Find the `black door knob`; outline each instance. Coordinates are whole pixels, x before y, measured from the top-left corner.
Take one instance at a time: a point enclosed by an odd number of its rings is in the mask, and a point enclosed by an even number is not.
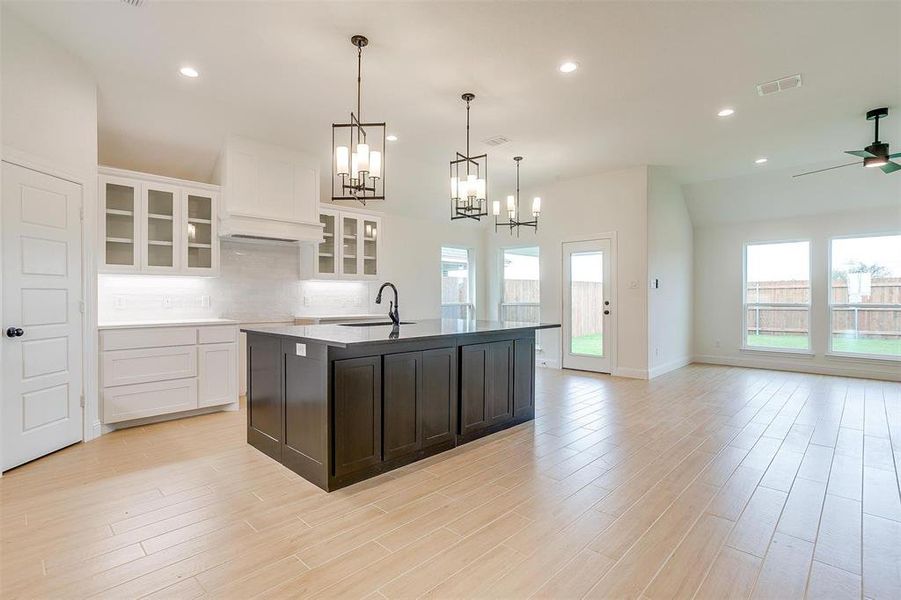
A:
[[[20,337],[24,335],[24,330],[20,328],[13,327],[9,327],[6,331],[6,335],[11,338],[16,337]]]
[[[604,310],[603,312],[605,315],[609,315],[610,313],[610,311],[609,310]]]

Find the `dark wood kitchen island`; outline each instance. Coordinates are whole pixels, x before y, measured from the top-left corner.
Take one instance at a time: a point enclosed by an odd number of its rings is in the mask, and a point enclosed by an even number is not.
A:
[[[397,326],[362,323],[343,325],[287,326],[241,329],[247,333],[247,442],[328,492],[534,418],[535,378],[535,330],[560,327],[556,324],[449,320],[424,320]]]

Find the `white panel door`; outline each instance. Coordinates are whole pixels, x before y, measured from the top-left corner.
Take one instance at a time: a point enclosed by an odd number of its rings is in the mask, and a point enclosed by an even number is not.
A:
[[[563,367],[567,368],[607,373],[611,372],[611,352],[615,343],[611,326],[613,306],[612,295],[611,241],[607,239],[563,243],[564,300],[563,347]]]
[[[2,260],[3,301],[2,312],[2,383],[3,471],[82,440],[83,415],[80,400],[82,391],[81,218],[82,188],[76,184],[4,162],[2,166]]]

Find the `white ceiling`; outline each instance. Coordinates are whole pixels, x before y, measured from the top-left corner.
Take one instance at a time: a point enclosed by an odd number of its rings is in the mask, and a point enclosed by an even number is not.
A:
[[[3,2],[25,19],[82,58],[97,76],[100,102],[100,161],[105,164],[207,180],[227,134],[240,134],[313,152],[329,165],[330,123],[345,120],[355,101],[355,50],[348,41],[351,34],[365,33],[372,41],[364,53],[363,91],[364,117],[386,121],[400,139],[388,148],[389,193],[425,213],[446,211],[447,162],[464,143],[463,90],[476,93],[471,120],[474,141],[502,134],[513,141],[490,150],[492,194],[506,193],[514,170],[511,156],[523,154],[522,177],[525,184],[639,164],[667,165],[684,182],[730,177],[771,169],[844,161],[843,150],[865,147],[873,133],[862,113],[878,105],[895,108],[884,128],[892,133],[895,151],[901,150],[901,2],[656,2],[592,3],[524,2],[168,2],[148,0],[138,9],[122,2]],[[768,97],[757,97],[755,84],[802,72],[804,87]],[[565,76],[555,68],[564,59],[578,60],[581,69]],[[202,73],[195,81],[178,76],[178,67],[190,63]],[[726,120],[714,115],[723,106],[735,107],[736,115]],[[753,163],[760,155],[771,159],[763,168]]]

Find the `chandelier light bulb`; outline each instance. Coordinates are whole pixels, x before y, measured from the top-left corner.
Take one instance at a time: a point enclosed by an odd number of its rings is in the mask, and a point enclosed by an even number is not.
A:
[[[338,146],[336,149],[336,170],[338,175],[349,175],[349,148],[346,146]]]
[[[492,203],[492,214],[497,217],[500,213],[500,201],[498,200],[493,200]]]
[[[532,212],[534,216],[538,216],[540,214],[541,206],[541,197],[534,197],[532,205]]]
[[[467,176],[466,197],[471,199],[477,195],[477,180],[476,175],[471,174]]]
[[[382,153],[378,151],[371,151],[370,155],[369,174],[371,178],[381,178],[382,162]]]
[[[369,144],[361,143],[357,145],[358,168],[360,172],[369,172],[370,168],[370,153]]]
[[[450,179],[450,183],[451,199],[458,199],[459,195],[458,191],[459,181],[458,177],[452,176]]]

